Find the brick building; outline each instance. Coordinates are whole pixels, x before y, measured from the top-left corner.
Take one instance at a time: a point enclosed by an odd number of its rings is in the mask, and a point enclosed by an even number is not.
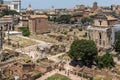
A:
[[[48,17],[45,15],[30,15],[29,22],[29,27],[31,34],[40,34],[49,32],[49,28]]]
[[[0,11],[7,9],[8,9],[10,8],[6,5],[2,4],[0,4]]]

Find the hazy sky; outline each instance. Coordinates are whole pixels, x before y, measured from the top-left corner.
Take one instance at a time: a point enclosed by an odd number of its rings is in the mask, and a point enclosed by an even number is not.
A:
[[[22,8],[26,8],[30,3],[34,9],[47,9],[51,8],[52,4],[55,8],[72,8],[77,4],[84,4],[90,6],[91,6],[94,1],[98,2],[98,5],[103,6],[107,6],[113,4],[119,4],[120,6],[120,0],[21,0],[22,2]]]

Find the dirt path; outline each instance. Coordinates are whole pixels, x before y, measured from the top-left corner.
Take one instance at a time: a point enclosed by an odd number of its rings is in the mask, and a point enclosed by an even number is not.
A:
[[[70,78],[72,80],[87,80],[85,79],[84,79],[78,76],[74,75],[70,73],[69,75],[65,74],[65,71],[60,71],[56,69],[57,70],[54,70],[50,72],[47,73],[38,79],[35,80],[44,80],[53,75],[57,73],[65,76],[69,76],[67,77]]]

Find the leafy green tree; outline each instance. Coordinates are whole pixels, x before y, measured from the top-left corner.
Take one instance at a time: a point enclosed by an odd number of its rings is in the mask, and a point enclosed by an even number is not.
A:
[[[14,10],[10,10],[6,9],[4,10],[3,10],[1,14],[4,15],[14,15],[14,14],[18,15],[20,14],[16,11]]]
[[[23,15],[27,14],[25,13],[27,12],[22,12]]]
[[[104,54],[103,56],[99,56],[97,59],[97,64],[98,68],[110,68],[114,66],[115,64],[115,63],[112,57],[109,53]]]
[[[72,17],[82,17],[84,15],[80,14],[76,14],[72,15]]]
[[[56,22],[62,23],[66,23],[66,24],[70,23],[71,15],[62,15],[56,19]]]
[[[93,19],[96,17],[92,15],[91,14],[90,18]]]
[[[93,18],[87,17],[83,17],[81,20],[82,24],[84,24],[88,22],[92,22],[93,20]]]
[[[63,32],[65,31],[61,32],[61,34],[67,35],[67,32]]]
[[[82,60],[84,64],[88,66],[93,64],[94,61],[97,55],[97,48],[95,43],[93,42],[95,41],[89,40],[77,40],[73,42],[70,48],[69,53],[70,58],[74,60]]]
[[[75,24],[73,23],[77,22],[76,18],[75,20],[72,20],[68,23]]]
[[[119,53],[120,53],[120,33],[119,33],[116,40],[115,45],[115,51]]]

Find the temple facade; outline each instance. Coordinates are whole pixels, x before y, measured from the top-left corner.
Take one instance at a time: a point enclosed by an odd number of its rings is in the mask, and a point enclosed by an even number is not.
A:
[[[8,9],[14,10],[18,12],[20,12],[21,8],[21,0],[13,0],[11,1],[3,1],[3,4],[8,6],[10,8]]]
[[[112,48],[113,44],[114,46],[115,38],[116,38],[115,35],[117,34],[115,34],[117,31],[118,30],[119,32],[120,29],[119,30],[117,29],[119,28],[120,28],[120,27],[120,25],[116,25],[117,23],[117,19],[112,16],[108,15],[107,15],[100,13],[101,14],[97,14],[93,22],[95,23],[91,26],[89,26],[87,30],[89,31],[87,31],[88,33],[88,37],[89,39],[94,41],[96,44],[99,50],[102,50],[100,49],[105,50]]]

